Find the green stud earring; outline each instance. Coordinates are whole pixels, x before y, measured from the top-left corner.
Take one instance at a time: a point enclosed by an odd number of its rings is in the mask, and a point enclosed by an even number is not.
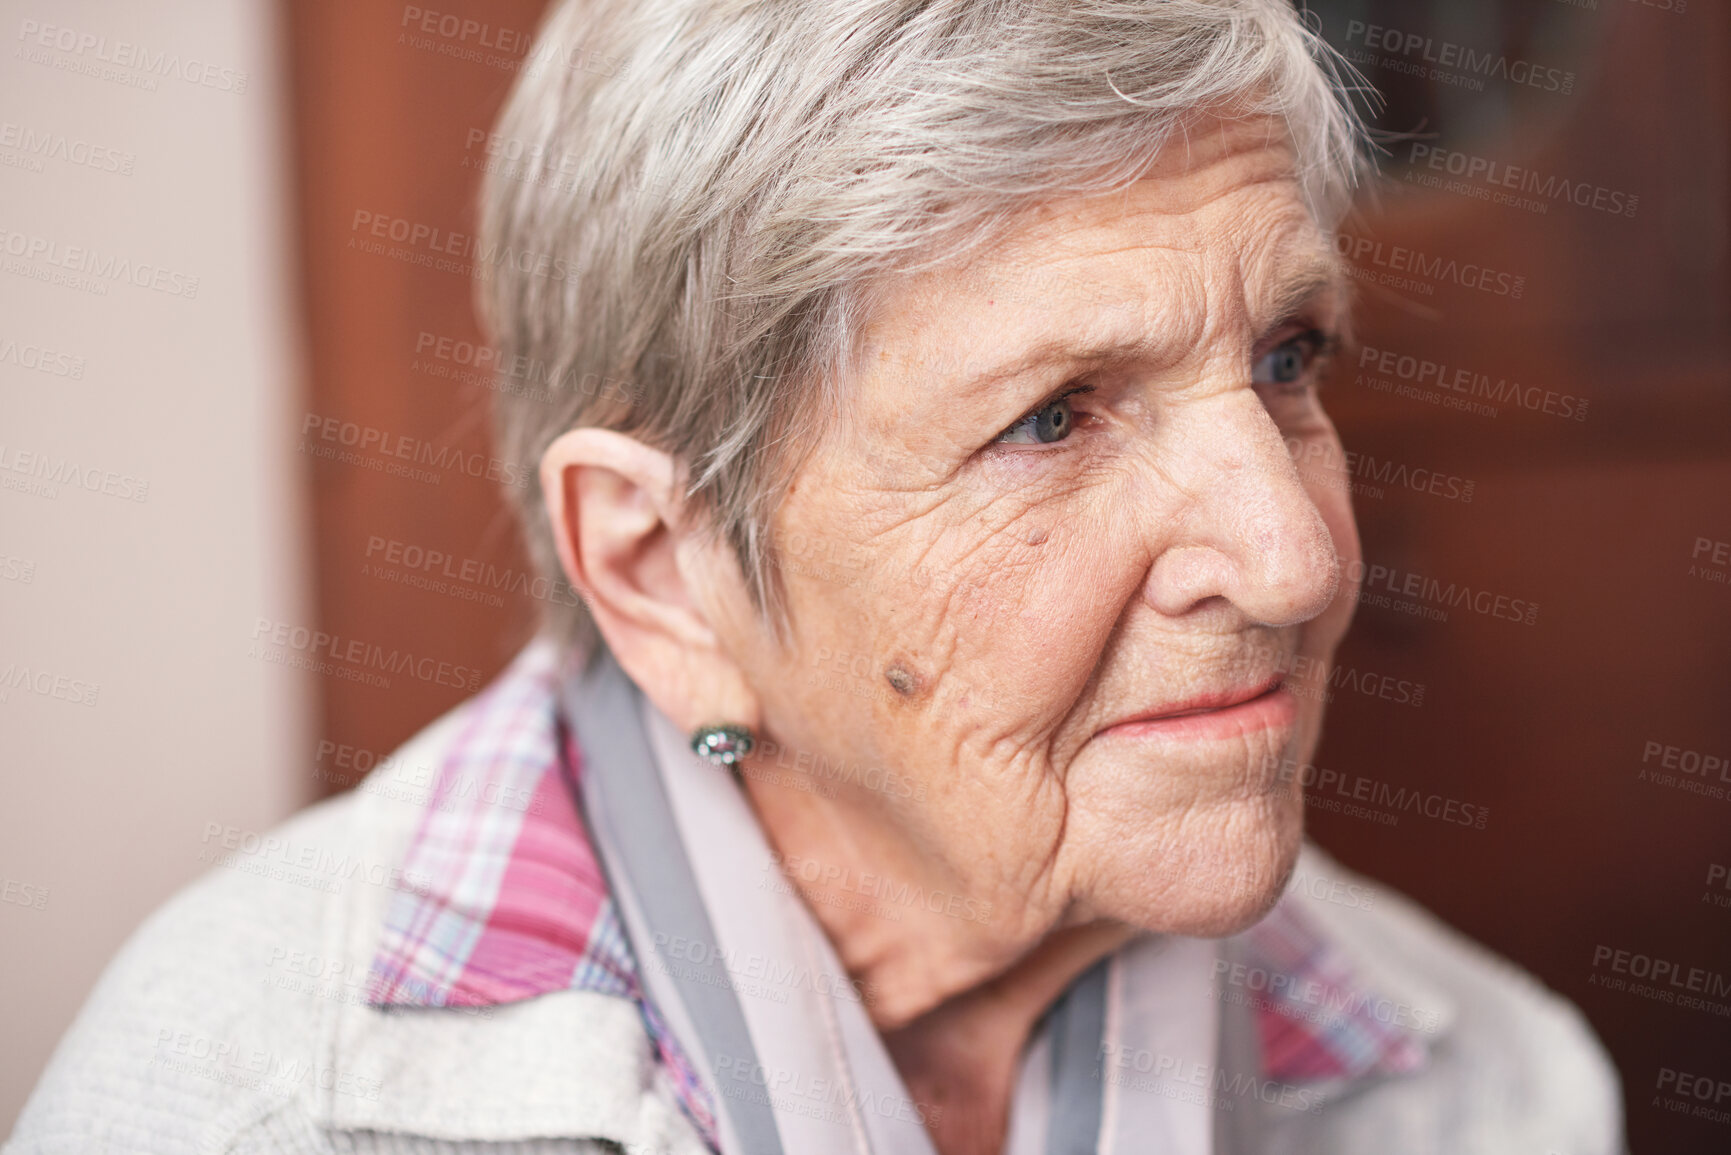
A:
[[[753,736],[748,728],[726,723],[716,723],[699,727],[691,736],[691,747],[694,753],[716,765],[731,768],[751,752],[755,744]]]

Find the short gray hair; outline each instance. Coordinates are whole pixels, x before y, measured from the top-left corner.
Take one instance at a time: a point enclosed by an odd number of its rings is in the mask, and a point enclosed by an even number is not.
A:
[[[1212,108],[1280,116],[1289,131],[1309,212],[1331,232],[1347,208],[1367,155],[1364,129],[1351,101],[1357,77],[1284,0],[563,0],[548,17],[502,115],[483,193],[481,307],[504,367],[527,367],[546,387],[527,391],[501,378],[495,419],[503,458],[528,466],[530,484],[516,491],[533,556],[549,575],[559,568],[534,464],[563,431],[584,425],[622,430],[680,461],[691,507],[737,554],[754,604],[780,639],[787,626],[770,520],[780,495],[838,409],[851,352],[886,275],[957,256],[1000,230],[1017,210],[1057,195],[1109,191],[1135,181],[1186,117]],[[599,640],[583,607],[552,604],[549,626],[591,654]]]

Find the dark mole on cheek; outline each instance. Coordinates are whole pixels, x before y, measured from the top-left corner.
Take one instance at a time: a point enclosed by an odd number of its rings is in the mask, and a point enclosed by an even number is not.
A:
[[[895,661],[885,670],[885,678],[897,693],[905,697],[912,697],[917,693],[920,687],[919,679],[900,661]]]

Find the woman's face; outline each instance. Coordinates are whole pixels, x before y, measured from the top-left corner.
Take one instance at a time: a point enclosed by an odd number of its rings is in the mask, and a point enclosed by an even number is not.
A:
[[[847,412],[800,473],[773,526],[794,630],[792,649],[736,639],[782,764],[886,768],[890,777],[837,775],[841,793],[823,803],[880,856],[1001,914],[1007,935],[1105,917],[1168,933],[1227,934],[1265,911],[1293,863],[1301,830],[1301,788],[1289,770],[1319,738],[1320,696],[1281,688],[1285,673],[1323,670],[1352,613],[1342,567],[1360,554],[1343,475],[1295,468],[1294,460],[1340,462],[1337,436],[1317,397],[1320,362],[1345,313],[1329,240],[1308,217],[1278,125],[1245,120],[1197,130],[1127,194],[1043,205],[969,267],[910,276],[872,320]]]

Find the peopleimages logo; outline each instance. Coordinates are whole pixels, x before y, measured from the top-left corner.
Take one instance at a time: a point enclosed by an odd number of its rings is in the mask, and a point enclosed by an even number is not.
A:
[[[348,247],[442,271],[468,276],[489,276],[505,268],[532,276],[562,283],[577,272],[566,258],[546,251],[519,249],[484,241],[477,235],[371,210],[355,209]],[[397,247],[387,249],[385,241]]]
[[[1343,476],[1342,489],[1351,484],[1352,479],[1376,483],[1370,495],[1381,496],[1382,487],[1399,488],[1466,503],[1471,503],[1476,487],[1474,480],[1385,458],[1380,459],[1372,454],[1341,449],[1335,445],[1293,436],[1287,440],[1289,453],[1302,472],[1320,482],[1328,482],[1327,473],[1318,473],[1311,467],[1320,467],[1321,471],[1339,470]]]
[[[1380,781],[1361,775],[1271,754],[1265,761],[1264,770],[1272,771],[1278,784],[1287,784],[1296,781],[1302,786],[1308,804],[1341,800],[1385,808],[1397,821],[1378,820],[1387,825],[1397,825],[1399,813],[1407,812],[1448,824],[1484,830],[1488,821],[1489,807],[1470,803],[1442,795]],[[1350,816],[1375,817],[1371,814]]]
[[[149,494],[148,480],[80,463],[72,459],[36,451],[27,451],[0,442],[0,475],[17,474],[27,478],[41,496],[56,497],[60,486],[84,490],[125,501],[145,502]],[[0,482],[11,482],[13,478],[0,476]],[[7,484],[5,488],[21,488]]]
[[[1687,966],[1677,961],[1598,943],[1593,952],[1592,965],[1595,970],[1605,969],[1615,974],[1648,981],[1668,994],[1703,995],[1721,999],[1731,997],[1731,976],[1701,967]],[[1731,1007],[1716,1003],[1720,1015],[1731,1011]]]
[[[575,588],[561,578],[553,579],[508,567],[501,568],[481,559],[459,557],[451,553],[372,534],[366,548],[363,575],[380,577],[437,592],[450,594],[464,587],[472,587],[477,594],[507,593],[568,606],[581,605],[581,599]],[[491,604],[504,605],[502,599]]]
[[[1288,675],[1286,686],[1292,692],[1330,702],[1334,700],[1336,690],[1345,689],[1358,694],[1416,708],[1423,705],[1427,687],[1424,683],[1407,680],[1394,675],[1356,669],[1350,666],[1296,653],[1277,669]]]
[[[96,144],[84,139],[8,121],[0,122],[0,148],[13,150],[34,160],[59,160],[72,165],[122,175],[132,175],[136,159],[133,153],[110,146]]]
[[[1667,1110],[1720,1123],[1731,1122],[1731,1110],[1722,1105],[1731,1102],[1731,1080],[1681,1071],[1670,1067],[1659,1067],[1654,1090],[1674,1097],[1654,1101],[1656,1107],[1662,1102]]]
[[[14,692],[24,692],[91,707],[96,705],[101,685],[72,676],[12,661],[0,673],[0,705],[9,700]]]
[[[580,150],[567,149],[554,154],[543,145],[504,135],[479,127],[471,127],[466,134],[464,166],[490,172],[500,168],[512,171],[521,168],[534,182],[543,183],[562,181],[573,184],[584,168],[586,157]],[[478,144],[487,161],[476,161],[469,154],[475,151]]]
[[[317,456],[329,457],[364,466],[371,463],[358,454],[369,453],[443,471],[456,471],[475,478],[483,478],[512,487],[522,488],[528,485],[530,472],[527,468],[477,451],[465,452],[460,447],[440,444],[350,421],[309,412],[304,415],[302,429],[303,447]],[[338,456],[338,451],[307,443],[321,441],[357,452]],[[438,479],[436,472],[416,480]]]
[[[570,373],[556,374],[548,362],[521,354],[501,357],[494,346],[434,334],[423,330],[417,334],[411,370],[548,403],[555,403],[573,395],[591,396],[618,403],[635,404],[643,400],[644,388],[639,384],[586,371],[580,379]]]
[[[434,35],[461,44],[472,44],[476,47],[519,56],[528,50],[533,41],[533,34],[529,31],[493,26],[484,22],[410,5],[404,7],[399,26],[428,35]]]
[[[354,670],[406,675],[428,683],[473,691],[479,689],[481,678],[480,670],[352,638],[346,638],[302,625],[258,617],[252,634],[254,657],[270,660],[262,645],[286,648],[302,658],[301,662],[285,663],[325,673],[323,659],[341,663]]]
[[[1343,232],[1336,236],[1337,252],[1358,266],[1351,274],[1363,279],[1372,279],[1399,289],[1416,289],[1429,294],[1437,283],[1453,284],[1459,287],[1517,300],[1523,296],[1526,277],[1470,261],[1466,262]],[[1383,274],[1372,274],[1367,265],[1383,270]]]
[[[135,262],[131,258],[85,246],[64,244],[57,240],[0,226],[0,253],[21,263],[7,262],[5,271],[66,284],[72,287],[106,296],[108,283],[124,282],[137,287],[187,299],[196,299],[200,285],[200,277],[145,262]]]
[[[1573,93],[1575,73],[1487,50],[1480,50],[1456,42],[1352,19],[1347,25],[1345,40],[1350,45],[1356,40],[1367,49],[1402,58],[1418,57],[1414,65],[1402,70],[1429,76],[1434,79],[1450,80],[1457,76],[1499,79],[1518,85],[1566,95]],[[1435,66],[1426,70],[1422,65]]]
[[[1635,217],[1639,201],[1638,196],[1602,186],[1552,175],[1546,176],[1536,170],[1458,151],[1416,142],[1410,146],[1408,163],[1416,168],[1422,163],[1426,168],[1500,189],[1513,190],[1539,200],[1541,209],[1548,202],[1561,202],[1610,214]],[[1508,201],[1518,207],[1529,207],[1515,199]]]
[[[12,337],[0,337],[0,364],[11,364],[26,369],[50,375],[78,380],[83,378],[85,369],[85,358],[61,351],[57,351],[39,344],[23,343]]]
[[[0,902],[37,910],[44,910],[50,895],[49,888],[34,885],[9,878],[2,878],[0,882]]]
[[[721,1053],[713,1058],[710,1066],[724,1096],[765,1103],[782,1112],[842,1122],[856,1114],[927,1124],[940,1120],[943,1106],[857,1088],[850,1080],[814,1075],[804,1067],[792,1068],[763,1065],[753,1056],[735,1057]],[[762,1089],[756,1097],[742,1092],[748,1088]],[[746,1084],[745,1089],[732,1084]]]
[[[1586,420],[1590,399],[1520,383],[1505,377],[1497,377],[1461,366],[1373,346],[1365,345],[1360,350],[1357,366],[1361,371],[1384,374],[1401,381],[1478,401],[1511,405],[1527,410],[1579,421]]]
[[[1368,1015],[1385,1025],[1433,1034],[1440,1026],[1443,1016],[1440,1010],[1425,1008],[1360,991],[1347,990],[1333,983],[1294,975],[1219,957],[1214,962],[1213,980],[1217,990],[1228,987],[1268,996],[1271,1006],[1291,1009],[1296,1005],[1317,1010],[1316,1016],[1291,1016],[1326,1025],[1337,1023],[1347,1018]]]
[[[1343,575],[1357,585],[1357,599],[1366,604],[1401,609],[1402,605],[1388,599],[1411,599],[1412,604],[1427,604],[1438,613],[1421,615],[1446,621],[1448,608],[1463,608],[1480,615],[1531,626],[1536,624],[1539,607],[1536,602],[1457,582],[1444,583],[1441,579],[1383,564],[1342,558]]]
[[[623,64],[621,59],[600,56],[586,46],[549,43],[536,50],[532,32],[500,26],[446,12],[406,5],[403,10],[397,44],[506,71],[520,70],[531,75],[556,67],[593,72],[605,76],[617,75]]]
[[[868,871],[856,873],[852,868],[811,858],[782,854],[771,850],[771,865],[764,869],[778,868],[789,880],[796,879],[832,890],[855,894],[901,907],[916,908],[965,921],[987,923],[991,921],[992,903],[979,903],[974,897],[936,889],[928,890],[922,886]]]
[[[1317,1112],[1324,1106],[1329,1091],[1288,1084],[1166,1053],[1102,1041],[1097,1056],[1109,1082],[1143,1092],[1160,1093],[1163,1084],[1213,1090],[1217,1105],[1230,1112],[1236,1105],[1235,1099],[1249,1097],[1293,1111]]]
[[[154,78],[173,77],[193,85],[241,94],[246,92],[249,78],[245,71],[221,66],[175,52],[157,49],[125,40],[110,41],[107,36],[24,18],[20,23],[17,39],[29,50],[51,49],[64,54],[75,63],[103,65],[145,74],[140,80],[153,80],[142,86],[154,91]],[[67,71],[84,72],[89,68],[71,67]],[[34,62],[46,64],[49,60],[30,57]]]

